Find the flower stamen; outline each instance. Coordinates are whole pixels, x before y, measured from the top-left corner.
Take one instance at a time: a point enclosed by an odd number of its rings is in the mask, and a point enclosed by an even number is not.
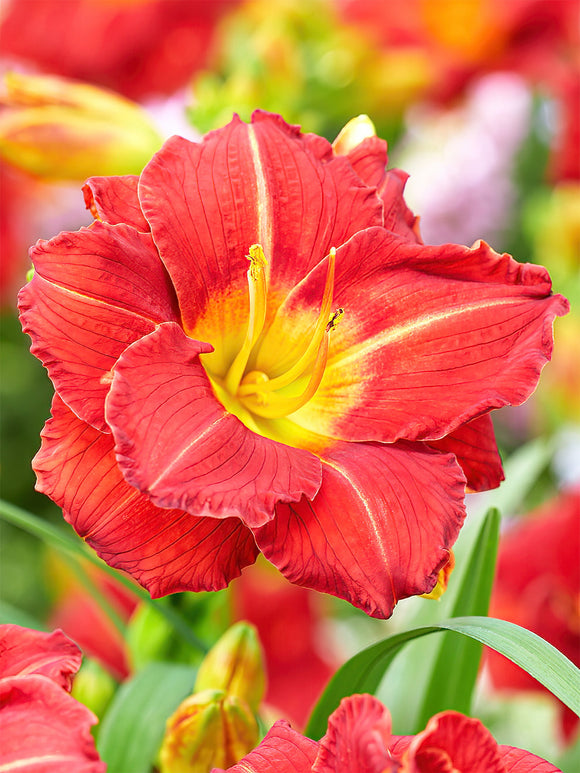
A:
[[[314,332],[305,350],[295,364],[284,373],[272,379],[268,379],[266,375],[258,371],[253,371],[244,376],[238,390],[238,397],[244,397],[257,393],[275,391],[291,384],[303,374],[316,358],[324,336],[330,322],[326,322],[329,316],[333,297],[335,272],[336,250],[334,247],[330,249],[327,272],[320,312]]]
[[[332,315],[325,327],[323,335],[309,379],[307,386],[301,394],[296,396],[283,396],[278,393],[263,391],[263,385],[259,384],[260,391],[246,397],[242,402],[251,412],[264,418],[280,418],[295,412],[309,401],[315,394],[322,380],[327,362],[330,333],[337,325],[344,313],[344,309],[337,309]]]

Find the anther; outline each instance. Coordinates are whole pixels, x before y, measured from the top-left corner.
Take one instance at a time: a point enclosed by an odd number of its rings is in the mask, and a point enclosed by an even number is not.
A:
[[[326,327],[326,332],[330,332],[331,330],[335,329],[338,324],[344,315],[344,309],[340,307],[331,315],[331,317]]]

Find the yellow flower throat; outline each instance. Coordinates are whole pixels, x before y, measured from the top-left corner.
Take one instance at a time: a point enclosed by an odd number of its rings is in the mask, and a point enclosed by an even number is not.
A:
[[[320,311],[312,334],[304,346],[302,352],[287,371],[273,378],[261,370],[246,370],[251,356],[257,354],[255,347],[264,329],[267,307],[267,261],[261,245],[253,244],[249,249],[248,259],[251,263],[247,274],[249,301],[249,311],[245,337],[222,382],[223,388],[252,414],[271,419],[283,417],[296,411],[308,402],[318,389],[323,376],[328,356],[330,332],[336,327],[344,312],[341,308],[331,313],[334,284],[336,250],[332,247],[328,259],[328,266]],[[298,394],[291,394],[292,390],[285,389],[307,377],[306,384]]]

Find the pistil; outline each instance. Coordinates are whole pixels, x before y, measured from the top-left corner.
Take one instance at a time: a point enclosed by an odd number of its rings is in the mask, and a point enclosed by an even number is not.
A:
[[[244,341],[229,369],[225,379],[225,387],[232,396],[236,394],[252,350],[263,328],[266,315],[267,286],[266,273],[267,262],[261,244],[252,244],[249,249],[249,253],[246,257],[251,261],[247,276],[249,295],[249,315],[246,333]]]

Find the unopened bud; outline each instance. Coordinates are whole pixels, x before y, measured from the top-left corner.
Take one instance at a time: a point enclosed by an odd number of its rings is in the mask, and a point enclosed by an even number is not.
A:
[[[373,123],[367,115],[362,114],[350,120],[342,129],[332,144],[335,155],[346,155],[366,139],[372,137],[376,136],[376,131]]]
[[[177,710],[168,720],[159,758],[161,773],[207,773],[216,767],[227,768],[235,764],[257,745],[259,734],[257,722],[250,709],[245,702],[220,690],[206,690],[191,696],[181,703]]]
[[[111,92],[90,85],[52,76],[32,76],[10,73],[5,78],[0,99],[0,158],[22,170],[49,181],[77,180],[82,182],[87,176],[138,174],[162,143],[162,139],[145,112],[137,105]]]
[[[257,712],[265,692],[265,671],[263,654],[256,630],[253,626],[245,622],[239,622],[230,627],[211,649],[200,665],[195,685],[195,691],[214,689],[224,690],[228,695],[240,697],[253,711]]]

